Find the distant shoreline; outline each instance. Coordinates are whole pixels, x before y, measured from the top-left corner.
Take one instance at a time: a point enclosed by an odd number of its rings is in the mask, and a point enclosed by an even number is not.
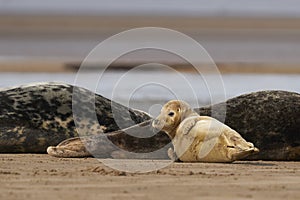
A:
[[[46,60],[26,60],[4,61],[0,61],[0,72],[30,72],[53,73],[72,73],[76,72],[80,68],[81,62],[65,62],[57,60]],[[256,73],[261,74],[265,73],[284,74],[300,74],[300,64],[294,63],[243,63],[225,62],[216,63],[219,71],[224,74],[227,73]],[[115,63],[108,68],[111,70],[128,70],[133,68],[144,63],[135,63],[126,62],[122,63]],[[195,69],[193,66],[180,63],[165,63],[170,67],[178,71],[194,73]],[[200,70],[205,73],[211,73],[211,68],[202,64],[203,67],[200,67]],[[92,71],[101,68],[101,65],[97,66],[84,66],[88,71]],[[145,70],[157,70],[157,68],[147,67],[146,66]]]
[[[129,16],[62,16],[38,15],[0,15],[0,38],[4,43],[1,48],[0,67],[0,72],[47,72],[51,73],[64,72],[76,72],[85,56],[94,45],[112,35],[131,28],[151,26],[170,28],[180,31],[202,41],[216,62],[221,73],[271,73],[300,74],[299,45],[298,33],[300,33],[300,18],[257,18],[253,17],[237,18],[227,17],[223,18],[217,17],[142,16],[143,17]],[[193,72],[192,68],[181,63],[168,63],[172,60],[165,60],[168,65],[180,71]],[[117,70],[129,69],[140,63],[121,62],[116,64],[112,69]],[[272,46],[277,39],[283,41]],[[274,51],[277,47],[282,47],[282,50]],[[148,63],[142,56],[142,63]],[[250,37],[250,42],[243,42]],[[265,45],[258,46],[267,40]],[[273,34],[275,31],[283,34]],[[158,63],[163,60],[154,60]],[[249,48],[244,47],[249,44]]]
[[[238,18],[228,17],[198,17],[188,16],[190,17],[182,16],[121,16],[123,15],[105,16],[74,16],[30,15],[0,15],[0,32],[17,32],[21,30],[22,32],[43,31],[55,32],[60,31],[74,32],[72,31],[88,32],[92,31],[109,32],[114,32],[115,30],[135,28],[138,27],[148,27],[152,26],[169,28],[181,31],[186,30],[192,31],[202,29],[259,29],[263,30],[267,29],[292,30],[300,30],[300,18],[287,18],[265,17],[261,18],[251,17],[242,17]]]

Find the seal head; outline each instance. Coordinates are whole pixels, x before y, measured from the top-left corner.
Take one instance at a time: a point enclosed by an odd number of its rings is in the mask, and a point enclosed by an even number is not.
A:
[[[161,112],[159,116],[154,120],[153,121],[152,125],[153,127],[162,131],[165,131],[169,136],[172,140],[174,138],[176,133],[176,129],[182,121],[186,118],[190,116],[197,115],[190,107],[186,102],[177,100],[172,100],[165,104],[161,110]]]

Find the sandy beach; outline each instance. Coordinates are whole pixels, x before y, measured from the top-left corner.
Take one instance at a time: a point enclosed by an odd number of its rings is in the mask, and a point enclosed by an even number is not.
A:
[[[0,199],[67,199],[151,199],[265,199],[298,199],[300,194],[300,165],[296,162],[268,162],[264,161],[238,162],[231,164],[195,163],[174,163],[166,168],[147,173],[138,174],[134,174],[116,171],[105,166],[97,160],[93,158],[75,159],[64,159],[51,157],[47,155],[35,154],[0,154],[1,163],[0,168]]]

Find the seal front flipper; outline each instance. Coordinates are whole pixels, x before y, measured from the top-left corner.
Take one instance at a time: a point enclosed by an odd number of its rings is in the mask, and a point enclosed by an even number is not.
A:
[[[195,125],[199,119],[199,117],[197,116],[194,116],[190,117],[191,118],[185,120],[180,124],[179,125],[179,129],[180,129],[182,133],[181,134],[185,135],[189,134],[190,131]]]
[[[178,157],[176,153],[173,148],[169,148],[167,152],[168,156],[172,161],[177,162],[182,162]]]

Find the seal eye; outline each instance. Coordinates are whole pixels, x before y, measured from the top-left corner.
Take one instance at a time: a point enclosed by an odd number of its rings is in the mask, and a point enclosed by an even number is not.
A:
[[[174,112],[170,112],[168,115],[171,117],[175,116],[174,115]]]

